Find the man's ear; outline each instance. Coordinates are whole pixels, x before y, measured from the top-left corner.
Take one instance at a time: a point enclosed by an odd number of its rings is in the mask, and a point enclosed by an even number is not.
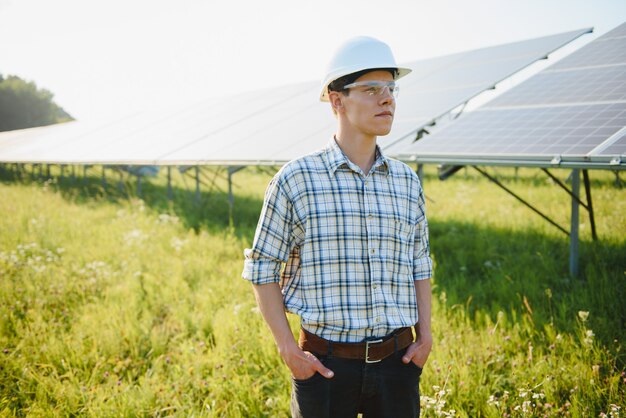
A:
[[[329,101],[334,112],[338,113],[342,111],[344,107],[343,100],[343,96],[338,92],[334,91],[330,91],[329,94]]]

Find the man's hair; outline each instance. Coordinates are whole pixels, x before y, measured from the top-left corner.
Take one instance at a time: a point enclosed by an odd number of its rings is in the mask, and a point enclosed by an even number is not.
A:
[[[334,91],[339,92],[344,91],[345,86],[354,82],[359,78],[365,74],[374,71],[388,71],[395,78],[397,74],[397,70],[394,68],[377,68],[373,69],[368,69],[349,74],[339,78],[331,82],[328,87],[328,91]],[[345,93],[347,96],[350,90],[346,90]]]

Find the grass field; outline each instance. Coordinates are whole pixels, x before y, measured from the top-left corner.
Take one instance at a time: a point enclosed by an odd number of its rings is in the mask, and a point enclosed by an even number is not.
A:
[[[287,417],[290,379],[257,308],[249,284],[240,278],[243,249],[251,243],[269,173],[250,168],[236,174],[234,222],[229,222],[224,178],[218,178],[214,191],[204,193],[200,205],[193,205],[191,186],[177,178],[174,202],[167,202],[163,176],[143,185],[142,199],[127,198],[132,186],[120,193],[113,184],[104,189],[97,175],[85,181],[20,179],[4,171],[0,192],[0,416],[134,416]],[[437,180],[434,167],[427,167],[424,180],[435,264],[433,320],[435,347],[421,379],[423,416],[495,417],[622,416],[626,413],[626,209],[626,189],[617,187],[612,172],[591,172],[593,198],[599,241],[592,242],[588,218],[581,211],[580,278],[568,275],[569,239],[470,168],[443,182]],[[492,169],[488,171],[568,228],[570,198],[538,169]],[[555,169],[555,175],[565,181],[570,172]]]

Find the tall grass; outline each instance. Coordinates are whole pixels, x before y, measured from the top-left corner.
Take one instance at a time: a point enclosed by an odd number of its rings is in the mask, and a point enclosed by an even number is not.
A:
[[[218,179],[212,192],[204,193],[202,202],[194,206],[192,186],[176,179],[174,202],[167,202],[164,177],[144,184],[142,199],[133,198],[130,183],[122,194],[94,177],[83,182],[30,180],[18,182],[6,174],[0,186],[0,409],[5,416],[178,416],[287,417],[290,379],[257,308],[248,283],[240,279],[243,248],[250,245],[269,174],[250,168],[236,175],[234,223],[229,223],[225,179]],[[581,216],[581,275],[575,279],[568,275],[568,238],[473,171],[461,172],[445,182],[436,181],[434,168],[427,168],[424,184],[428,200],[432,251],[436,266],[434,282],[434,317],[435,347],[421,380],[423,416],[620,416],[626,403],[626,359],[623,348],[626,325],[626,193],[608,172],[592,172],[593,195],[599,241],[591,241],[589,222]],[[569,221],[569,197],[537,170],[489,170],[566,227]],[[569,172],[554,172],[564,180]]]

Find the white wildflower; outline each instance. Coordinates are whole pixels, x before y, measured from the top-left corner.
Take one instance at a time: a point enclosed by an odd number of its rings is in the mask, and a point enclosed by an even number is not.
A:
[[[140,243],[146,239],[148,237],[141,230],[137,229],[133,229],[124,235],[124,240],[126,244],[131,245],[133,244]]]
[[[500,403],[495,395],[490,395],[490,396],[487,401],[487,404],[493,406],[499,407],[500,405]]]
[[[170,241],[171,246],[176,252],[180,252],[182,248],[186,245],[188,241],[186,240],[181,239],[177,237],[173,237]]]

